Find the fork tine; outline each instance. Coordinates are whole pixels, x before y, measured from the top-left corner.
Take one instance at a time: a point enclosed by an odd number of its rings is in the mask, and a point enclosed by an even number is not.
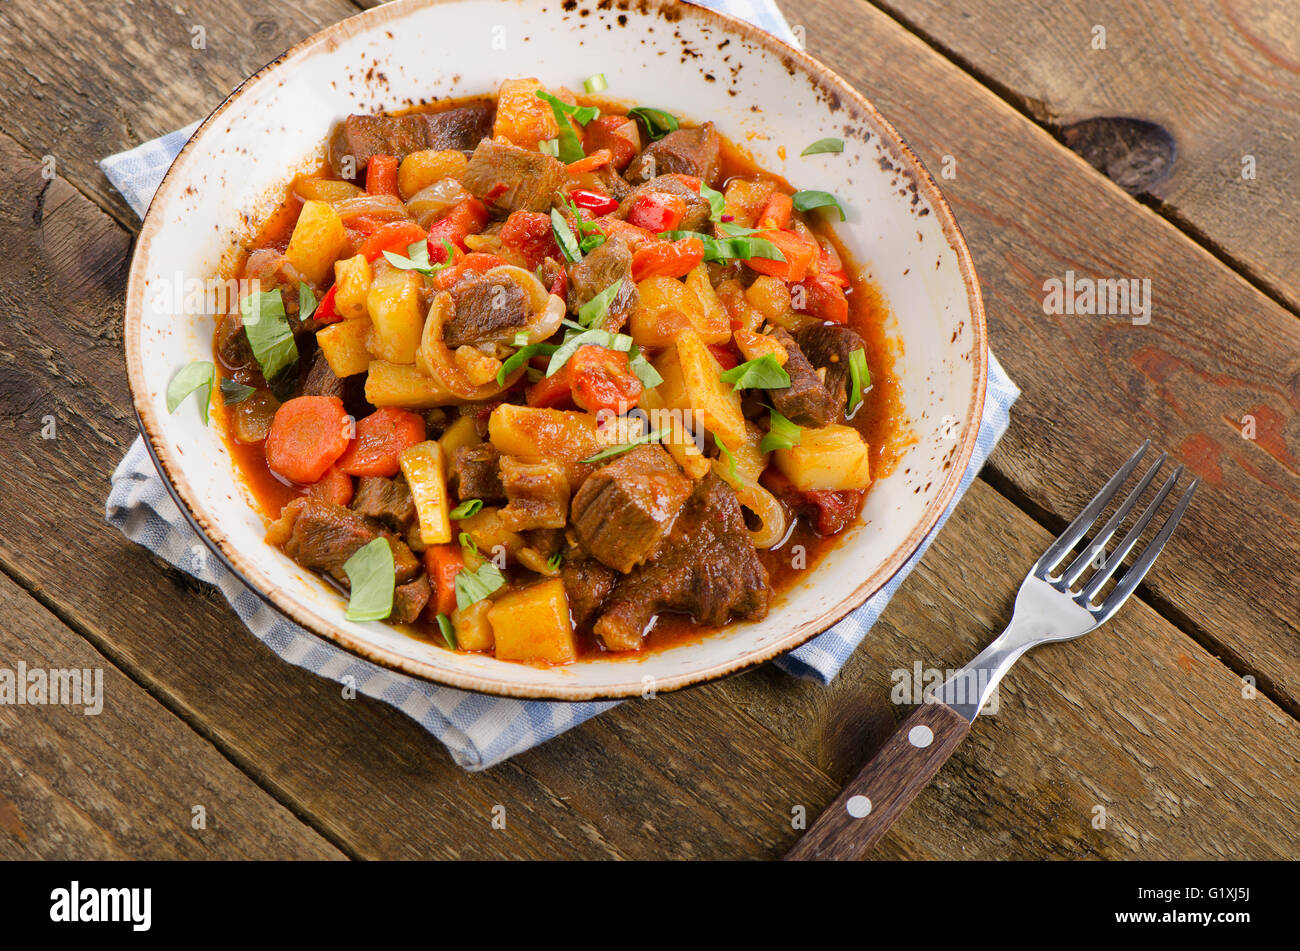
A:
[[[1089,545],[1071,564],[1062,577],[1062,583],[1067,587],[1071,587],[1113,535],[1144,493],[1167,459],[1167,453],[1162,452],[1122,504],[1092,539]]]
[[[1169,539],[1185,512],[1200,481],[1199,477],[1193,479],[1157,535],[1143,551],[1128,572],[1120,579],[1115,588],[1107,598],[1103,606],[1104,612],[1112,613],[1123,603],[1145,576]]]
[[[1170,475],[1150,503],[1114,550],[1105,560],[1102,566],[1081,590],[1080,597],[1089,604],[1096,596],[1107,581],[1115,572],[1132,549],[1184,471],[1184,467],[1180,465]]]
[[[1130,458],[1110,479],[1076,518],[1043,554],[1035,565],[1034,570],[1045,574],[1053,570],[1092,525],[1136,467],[1150,446],[1150,439],[1147,439]]]

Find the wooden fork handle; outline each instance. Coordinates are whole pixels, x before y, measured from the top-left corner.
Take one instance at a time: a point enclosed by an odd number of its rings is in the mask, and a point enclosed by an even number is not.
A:
[[[851,860],[860,858],[868,852],[940,769],[970,729],[970,721],[949,706],[939,703],[926,703],[917,707],[787,854],[785,860]]]

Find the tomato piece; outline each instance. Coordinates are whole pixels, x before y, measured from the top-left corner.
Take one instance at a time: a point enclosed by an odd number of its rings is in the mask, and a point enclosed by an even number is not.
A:
[[[368,261],[373,262],[381,257],[384,251],[390,251],[404,256],[408,247],[426,237],[426,231],[413,221],[396,221],[383,226],[367,237],[358,250]]]
[[[399,161],[396,156],[385,154],[372,155],[367,165],[366,172],[366,191],[373,195],[382,195],[386,194],[398,196],[398,177]]]
[[[652,192],[639,196],[633,203],[626,220],[631,224],[654,233],[660,233],[678,228],[685,216],[687,209],[686,201],[681,196],[666,193]]]
[[[441,613],[450,616],[457,608],[455,589],[455,578],[465,567],[463,552],[459,544],[455,543],[428,545],[423,555],[423,561],[430,580],[433,586],[433,595],[426,610],[431,617]]]
[[[315,498],[345,506],[351,502],[354,494],[354,485],[351,477],[334,465],[329,468],[321,479],[307,487],[305,494],[309,497]]]
[[[777,277],[792,283],[802,281],[820,254],[820,249],[815,243],[791,231],[785,230],[764,230],[756,233],[755,237],[766,239],[776,246],[785,257],[785,261],[763,258],[750,258],[745,263],[752,269],[759,273]]]
[[[661,276],[676,278],[684,276],[704,260],[704,246],[701,239],[692,237],[672,242],[660,242],[641,247],[632,255],[632,280],[638,282],[648,277]]]
[[[459,282],[469,272],[481,272],[509,263],[497,255],[480,252],[471,252],[463,256],[451,266],[436,272],[434,276],[434,285],[437,290],[444,290],[449,289]]]
[[[768,199],[756,219],[758,228],[773,229],[785,229],[789,226],[793,212],[792,197],[782,192],[774,192]]]
[[[489,216],[486,206],[477,198],[469,197],[455,205],[443,218],[431,225],[428,236],[431,255],[435,247],[441,249],[443,239],[448,240],[462,251],[466,250],[465,239],[469,234],[478,233],[488,224]]]
[[[671,173],[673,177],[679,180],[689,188],[698,194],[701,190],[701,180],[697,177],[683,173]]]
[[[724,371],[734,368],[742,362],[741,357],[731,345],[725,344],[707,344],[708,349]]]
[[[277,409],[264,445],[268,466],[273,472],[290,481],[304,485],[318,482],[343,454],[349,445],[348,416],[339,397],[301,396],[286,401]]]
[[[567,364],[552,376],[542,378],[526,390],[526,401],[529,406],[543,408],[559,408],[573,405],[572,381],[569,372],[569,364]]]
[[[516,252],[523,259],[523,266],[529,270],[534,270],[543,263],[546,257],[560,258],[561,252],[555,237],[550,216],[543,213],[520,210],[512,213],[503,224],[499,236],[503,248]]]
[[[620,171],[627,167],[640,151],[640,138],[635,121],[619,115],[601,115],[584,127],[584,151],[591,155],[602,150],[608,150],[611,154],[610,164]]]
[[[316,321],[323,324],[336,322],[344,318],[336,310],[335,304],[337,285],[332,285],[325,295],[321,298],[313,315]]]
[[[848,527],[859,514],[865,494],[862,490],[800,490],[782,473],[770,465],[760,476],[760,482],[789,507],[808,519],[820,535],[834,535]]]
[[[594,413],[604,410],[622,414],[636,405],[643,390],[641,382],[631,369],[628,353],[594,345],[585,345],[578,348],[565,367],[571,379],[574,402],[580,407]]]
[[[399,457],[402,451],[424,440],[426,435],[425,419],[418,414],[395,407],[383,407],[356,422],[356,437],[338,460],[338,468],[349,475],[393,477],[400,469]]]
[[[589,209],[597,216],[610,213],[618,209],[619,202],[607,194],[593,189],[583,189],[579,188],[571,190],[569,194],[574,204],[581,208]]]
[[[829,273],[810,274],[799,284],[803,289],[804,305],[800,310],[823,320],[843,324],[848,322],[849,305],[843,288]]]

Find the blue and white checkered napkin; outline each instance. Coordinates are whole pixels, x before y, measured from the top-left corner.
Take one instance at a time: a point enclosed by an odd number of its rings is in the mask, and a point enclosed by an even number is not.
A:
[[[355,657],[294,624],[265,603],[206,550],[167,492],[139,437],[114,472],[106,510],[107,520],[130,538],[197,579],[216,585],[246,626],[283,660],[335,681],[351,683],[361,692],[400,709],[440,740],[462,768],[479,771],[541,743],[615,705],[611,702],[556,702],[524,701],[483,695],[437,685],[397,673]],[[988,388],[977,444],[955,500],[915,554],[880,592],[833,628],[774,662],[789,674],[829,684],[871,628],[895,592],[922,556],[1008,426],[1010,409],[1020,392],[991,353]],[[198,123],[100,161],[101,169],[138,214],[142,215],[167,169]],[[793,39],[788,25],[771,0],[707,0],[703,4],[749,20],[789,42]]]

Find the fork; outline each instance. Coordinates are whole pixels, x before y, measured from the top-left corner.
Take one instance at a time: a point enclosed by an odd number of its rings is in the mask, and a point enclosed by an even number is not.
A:
[[[784,858],[788,860],[858,859],[871,849],[953,753],[1005,673],[1028,650],[1042,644],[1070,640],[1089,633],[1111,618],[1145,577],[1184,514],[1200,480],[1193,478],[1156,534],[1103,599],[1098,597],[1134,547],[1185,471],[1181,464],[1171,473],[1133,525],[1108,555],[1106,547],[1158,474],[1168,457],[1162,452],[1099,531],[1062,572],[1057,571],[1135,471],[1151,445],[1148,438],[1035,563],[1019,589],[1012,619],[1004,632],[966,666],[930,692]],[[1076,589],[1090,565],[1095,572]]]

